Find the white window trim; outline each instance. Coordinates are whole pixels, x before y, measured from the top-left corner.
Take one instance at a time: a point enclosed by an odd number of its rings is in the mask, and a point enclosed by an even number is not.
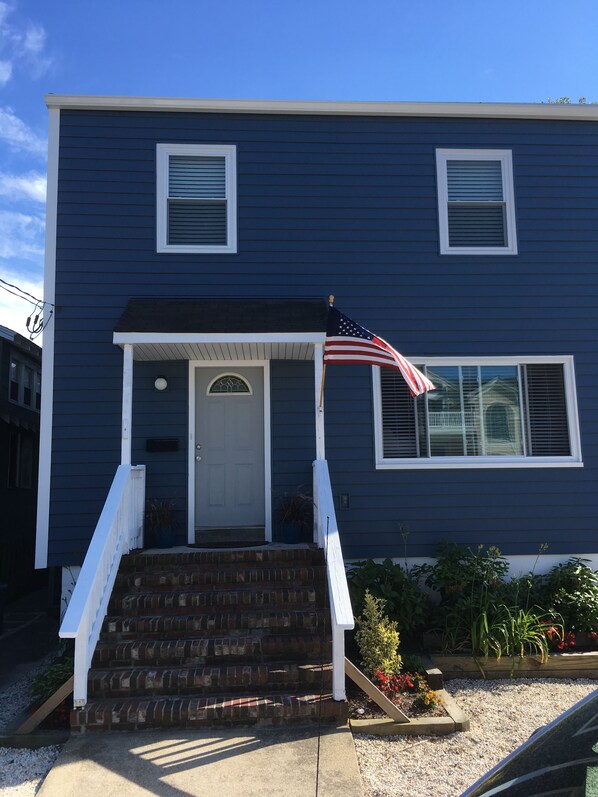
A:
[[[564,356],[547,356],[491,357],[423,358],[409,357],[410,362],[417,365],[422,363],[429,366],[468,366],[516,365],[527,364],[563,364],[563,371],[571,452],[571,456],[539,457],[525,456],[511,457],[503,456],[404,458],[384,458],[383,453],[382,407],[380,367],[372,365],[375,445],[375,467],[380,470],[395,469],[460,469],[485,468],[575,467],[583,467],[580,436],[576,387],[573,355]]]
[[[455,255],[514,255],[518,254],[516,227],[513,177],[512,154],[511,150],[467,149],[437,149],[436,154],[440,245],[440,254]],[[502,247],[457,247],[449,245],[447,164],[448,160],[501,160],[503,195],[505,203],[505,215],[507,231],[507,245]]]
[[[191,254],[195,253],[216,254],[237,253],[236,164],[236,145],[157,144],[157,252]],[[169,159],[170,155],[202,156],[224,156],[226,173],[225,178],[227,209],[227,244],[222,246],[210,245],[171,245],[167,244],[168,216],[167,204],[169,172]]]

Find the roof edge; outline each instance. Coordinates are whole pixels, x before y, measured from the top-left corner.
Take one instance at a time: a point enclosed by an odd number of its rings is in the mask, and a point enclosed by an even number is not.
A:
[[[175,98],[47,94],[45,98],[47,107],[53,109],[147,111],[242,113],[285,114],[300,114],[406,116],[442,116],[465,117],[573,119],[591,121],[598,120],[598,106],[579,104],[564,105],[545,103],[406,102],[354,101],[318,101]]]

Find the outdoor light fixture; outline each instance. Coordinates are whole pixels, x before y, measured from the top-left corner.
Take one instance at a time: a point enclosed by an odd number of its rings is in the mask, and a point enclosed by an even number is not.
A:
[[[157,391],[163,391],[167,388],[168,384],[167,380],[164,376],[159,376],[155,379],[154,386]]]

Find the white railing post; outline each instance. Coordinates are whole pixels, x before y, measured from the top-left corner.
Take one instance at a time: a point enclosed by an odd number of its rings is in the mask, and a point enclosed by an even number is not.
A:
[[[121,451],[121,464],[131,465],[132,432],[131,430],[132,422],[132,402],[133,380],[133,344],[125,344],[123,352],[123,383],[122,406],[122,428]]]
[[[315,511],[315,534],[317,545],[325,551],[331,618],[333,653],[333,699],[338,700],[345,700],[344,631],[354,628],[354,621],[336,518],[327,461],[322,459],[314,461],[313,466],[314,475],[313,488]]]
[[[104,619],[122,555],[139,542],[143,517],[145,467],[123,464],[118,467],[66,611],[59,632],[60,638],[71,638],[75,640],[75,654],[73,698],[75,709],[84,706],[87,701],[87,682],[88,672]]]

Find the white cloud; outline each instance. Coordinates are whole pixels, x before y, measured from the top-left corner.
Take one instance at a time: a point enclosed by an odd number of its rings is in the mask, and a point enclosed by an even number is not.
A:
[[[41,266],[44,250],[44,221],[37,216],[5,210],[0,210],[0,258],[7,260],[13,259],[33,261]]]
[[[0,86],[4,86],[10,80],[12,73],[12,64],[7,61],[0,61]]]
[[[30,21],[25,28],[12,23],[9,19],[13,12],[13,6],[5,2],[0,2],[0,53],[2,57],[0,64],[0,86],[5,85],[10,79],[15,68],[24,67],[35,78],[39,77],[52,65],[52,60],[45,52],[46,34],[43,27]]]
[[[32,171],[22,175],[14,175],[0,172],[0,196],[6,196],[11,199],[16,200],[24,198],[43,203],[46,197],[46,175]]]
[[[15,149],[26,151],[33,154],[42,155],[46,154],[47,147],[46,140],[39,136],[18,117],[10,107],[6,106],[0,109],[0,139],[3,140]]]
[[[34,309],[34,305],[9,293],[5,289],[0,289],[0,324],[29,338],[29,333],[26,328],[26,321]],[[0,264],[0,278],[11,284],[19,287],[37,298],[43,298],[43,282],[41,272],[25,277],[20,273],[4,268]],[[40,344],[40,339],[36,339],[36,343]]]

